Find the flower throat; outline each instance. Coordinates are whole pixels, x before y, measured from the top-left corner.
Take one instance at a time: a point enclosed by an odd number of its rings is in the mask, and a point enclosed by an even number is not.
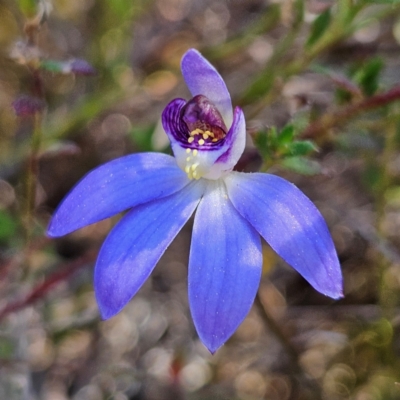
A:
[[[211,146],[216,143],[225,138],[227,130],[226,126],[220,113],[214,104],[206,97],[202,95],[197,95],[190,100],[183,108],[181,112],[182,119],[185,123],[189,132],[187,138],[187,143],[195,145],[202,146],[206,145]]]

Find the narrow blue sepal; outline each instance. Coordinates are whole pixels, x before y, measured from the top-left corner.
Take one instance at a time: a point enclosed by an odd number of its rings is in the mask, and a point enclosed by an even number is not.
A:
[[[77,184],[65,198],[54,214],[48,228],[47,234],[51,237],[61,236],[85,226],[99,221],[137,205],[167,196],[178,191],[190,182],[186,175],[177,165],[173,157],[159,153],[143,153],[125,156],[102,165],[89,173]]]
[[[339,262],[332,238],[323,217],[313,203],[294,185],[284,179],[274,175],[258,173],[251,174],[239,173],[232,173],[225,180],[230,200],[242,216],[253,225],[253,226],[282,258],[295,269],[317,290],[325,295],[335,299],[343,297],[342,276]]]
[[[96,297],[102,317],[107,319],[113,316],[121,310],[137,292],[150,275],[156,264],[169,245],[194,211],[204,191],[204,183],[197,181],[191,183],[182,190],[167,197],[138,206],[128,213],[114,228],[108,236],[101,248],[95,268],[94,283]]]
[[[253,227],[237,212],[228,199],[223,183],[210,181],[207,185],[207,191],[200,203],[195,217],[189,263],[189,304],[196,329],[201,340],[212,354],[228,340],[245,318],[251,308],[260,283],[262,263],[261,244],[259,235]]]

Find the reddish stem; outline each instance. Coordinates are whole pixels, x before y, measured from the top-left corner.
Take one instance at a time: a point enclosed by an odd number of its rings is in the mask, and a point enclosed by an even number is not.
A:
[[[380,107],[384,106],[396,100],[400,100],[400,84],[383,93],[372,96],[351,105],[342,108],[332,113],[324,115],[309,125],[300,135],[303,138],[313,138],[317,136],[321,133],[335,126],[339,125],[349,119],[354,117],[363,112]]]
[[[51,275],[43,282],[34,287],[25,297],[21,299],[8,304],[0,311],[0,321],[6,316],[11,313],[22,309],[34,303],[45,296],[54,286],[66,280],[76,271],[90,262],[94,261],[97,253],[94,251],[89,251],[88,253],[73,261],[65,263],[61,266],[59,270]]]
[[[23,251],[19,251],[15,256],[8,259],[3,262],[0,266],[0,281],[3,281],[7,276],[10,270],[19,266],[25,258],[30,256],[34,252],[38,250],[43,249],[50,241],[50,239],[46,237],[40,237],[30,244],[30,246]]]

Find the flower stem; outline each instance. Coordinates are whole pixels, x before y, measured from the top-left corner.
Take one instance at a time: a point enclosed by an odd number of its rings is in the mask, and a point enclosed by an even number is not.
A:
[[[28,161],[28,167],[26,179],[26,223],[25,232],[27,247],[31,240],[32,234],[34,215],[35,204],[38,173],[39,168],[38,165],[38,156],[40,148],[42,133],[42,112],[37,112],[34,116],[34,125],[31,143],[31,150]]]
[[[26,179],[26,199],[25,218],[26,216],[25,229],[26,247],[28,248],[31,240],[34,220],[34,212],[36,200],[36,192],[39,166],[38,165],[38,158],[42,137],[42,125],[43,111],[39,110],[35,112],[33,120],[33,132],[32,134],[30,154],[28,159],[28,163]],[[28,43],[33,47],[37,46],[38,36],[43,15],[39,12],[34,19],[26,21],[24,29]],[[42,79],[36,62],[29,66],[32,76],[32,91],[35,97],[44,101],[44,92]]]

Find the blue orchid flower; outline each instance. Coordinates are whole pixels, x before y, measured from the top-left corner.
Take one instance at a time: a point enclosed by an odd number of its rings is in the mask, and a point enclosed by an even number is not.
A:
[[[47,233],[52,237],[61,236],[126,210],[131,209],[111,231],[100,250],[95,268],[94,283],[96,297],[102,317],[106,319],[118,313],[140,289],[171,242],[196,210],[189,259],[188,283],[190,308],[195,327],[202,342],[213,353],[232,335],[247,315],[253,303],[260,282],[262,266],[261,235],[277,254],[300,273],[316,290],[335,299],[342,297],[342,277],[336,252],[324,219],[309,199],[294,185],[277,176],[263,173],[242,173],[232,171],[244,150],[246,130],[244,114],[239,107],[232,109],[230,94],[222,78],[213,66],[196,50],[190,49],[182,58],[182,73],[193,98],[188,101],[179,98],[169,102],[162,115],[163,126],[170,140],[174,157],[158,153],[146,153],[129,155],[104,164],[86,175],[67,196],[54,214]]]

